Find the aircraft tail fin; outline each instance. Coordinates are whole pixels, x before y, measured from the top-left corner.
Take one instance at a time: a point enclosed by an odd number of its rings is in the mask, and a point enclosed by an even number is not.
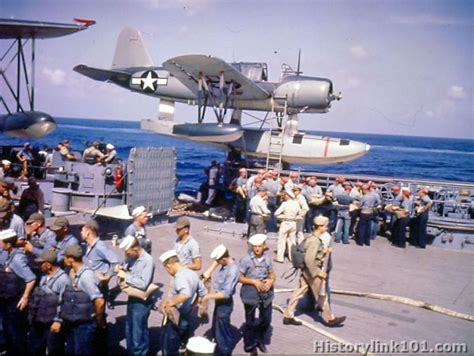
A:
[[[120,68],[139,67],[153,67],[154,65],[149,53],[145,46],[140,32],[134,28],[126,27],[121,32],[118,38],[112,65],[112,69]]]

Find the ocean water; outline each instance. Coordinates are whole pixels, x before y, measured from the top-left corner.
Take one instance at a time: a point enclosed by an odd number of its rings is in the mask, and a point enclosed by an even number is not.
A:
[[[474,182],[474,140],[422,137],[310,131],[314,134],[343,138],[365,142],[371,145],[371,150],[362,159],[335,165],[292,165],[291,169],[347,174],[375,175],[408,178],[416,178]],[[178,190],[190,191],[198,188],[205,179],[204,170],[212,160],[224,161],[227,154],[225,149],[154,134],[140,129],[140,123],[136,121],[124,121],[58,118],[58,128],[47,137],[28,141],[34,146],[40,147],[46,145],[53,147],[62,139],[69,138],[74,150],[84,150],[86,142],[97,140],[114,144],[121,158],[127,158],[130,148],[153,146],[175,147],[177,151],[177,170],[179,181]],[[0,144],[22,144],[28,140],[0,135]]]

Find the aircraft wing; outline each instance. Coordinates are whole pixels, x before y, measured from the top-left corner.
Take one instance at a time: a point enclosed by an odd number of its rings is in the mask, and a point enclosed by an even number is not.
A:
[[[218,84],[220,75],[223,72],[226,83],[233,82],[235,87],[238,98],[246,100],[254,99],[259,100],[269,98],[270,94],[242,74],[229,64],[221,59],[208,55],[184,55],[169,59],[163,63],[163,67],[197,95],[198,91],[198,79],[201,72],[211,83]]]
[[[102,81],[111,81],[116,83],[119,82],[128,83],[130,79],[131,75],[130,73],[116,70],[108,70],[90,67],[81,64],[74,67],[73,70],[83,75],[95,80]]]
[[[64,36],[86,29],[96,21],[86,20],[75,20],[82,24],[70,24],[22,20],[0,19],[0,39],[16,39],[21,38],[25,39],[32,38],[42,39],[59,37]]]

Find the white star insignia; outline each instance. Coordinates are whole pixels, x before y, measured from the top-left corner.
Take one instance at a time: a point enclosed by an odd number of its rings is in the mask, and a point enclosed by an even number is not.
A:
[[[147,78],[142,78],[142,89],[144,90],[148,88],[149,88],[154,91],[155,90],[154,83],[157,82],[157,78],[152,78],[152,75],[150,71],[146,77]]]

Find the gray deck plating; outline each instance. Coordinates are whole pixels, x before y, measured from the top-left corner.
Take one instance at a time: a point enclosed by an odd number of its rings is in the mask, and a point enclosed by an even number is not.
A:
[[[429,246],[426,250],[409,247],[405,250],[392,247],[384,238],[378,237],[370,247],[359,247],[354,244],[348,245],[334,244],[334,268],[332,276],[332,288],[365,292],[382,293],[407,297],[420,300],[464,313],[473,314],[473,252],[446,250]],[[351,343],[390,342],[414,341],[426,344],[429,349],[437,343],[466,343],[469,355],[474,351],[473,323],[426,310],[392,302],[332,294],[333,311],[337,315],[347,315],[344,327],[332,329],[326,328],[320,323],[316,313],[299,312],[301,318],[318,326]],[[314,341],[324,342],[326,338],[303,326],[283,326],[280,312],[274,311],[269,352],[273,354],[314,354]],[[246,243],[240,238],[231,234],[208,231],[206,227],[228,231],[244,231],[246,226],[233,223],[219,223],[193,218],[191,232],[200,244],[205,269],[210,263],[209,253],[217,244],[224,243],[235,258],[242,258],[247,250]],[[149,234],[153,241],[153,256],[156,262],[155,281],[167,285],[170,279],[157,259],[160,254],[174,246],[175,234],[173,223],[149,228]],[[107,312],[110,328],[110,351],[115,354],[125,353],[125,330],[126,300],[123,294],[118,297],[119,305]],[[153,348],[157,349],[161,314],[153,310],[149,320]],[[232,317],[232,324],[239,329],[244,321],[243,306],[237,294],[234,299],[235,308]],[[275,303],[285,306],[290,293],[277,293]],[[279,278],[275,288],[292,288],[297,282],[291,283]],[[197,329],[196,334],[201,336],[210,328],[210,324],[204,324]],[[234,354],[243,354],[243,342],[241,338],[234,350]],[[278,276],[290,266],[276,264],[275,269]],[[268,244],[271,251],[276,250],[276,241],[272,238]]]

